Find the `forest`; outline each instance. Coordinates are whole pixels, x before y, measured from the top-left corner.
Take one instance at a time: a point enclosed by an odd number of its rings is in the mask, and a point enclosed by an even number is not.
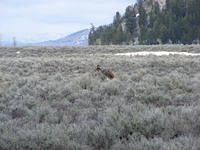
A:
[[[153,0],[149,0],[148,3],[151,7],[151,10],[149,11],[144,7],[144,3],[142,0],[138,0],[134,6],[128,6],[126,9],[125,14],[122,15],[117,11],[111,24],[107,25],[100,26],[96,28],[92,25],[89,36],[89,45],[109,45],[113,44],[120,45],[146,44],[144,45],[158,44],[195,44],[199,43],[200,37],[200,0],[166,0],[165,6],[162,10],[158,2],[153,2]]]

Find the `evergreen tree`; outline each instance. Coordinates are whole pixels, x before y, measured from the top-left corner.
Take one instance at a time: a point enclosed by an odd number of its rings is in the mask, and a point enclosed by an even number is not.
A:
[[[121,21],[121,16],[119,12],[116,12],[116,14],[114,18],[113,23],[115,25],[119,25]]]
[[[124,19],[125,17],[125,22],[127,30],[127,32],[131,34],[132,36],[137,26],[136,21],[136,16],[135,12],[133,8],[129,6],[129,7],[126,8],[125,14]]]
[[[89,45],[93,45],[95,40],[95,28],[93,24],[90,25],[92,26],[89,33],[88,43]]]
[[[142,27],[146,27],[147,23],[147,15],[145,9],[144,9],[141,1],[140,0],[138,5],[139,19],[139,26]]]

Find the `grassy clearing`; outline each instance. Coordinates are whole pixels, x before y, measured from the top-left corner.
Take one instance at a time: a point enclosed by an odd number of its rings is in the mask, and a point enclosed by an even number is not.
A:
[[[149,150],[191,150],[196,150],[200,149],[200,82],[200,57],[171,56],[155,57],[157,56],[139,57],[134,57],[103,55],[102,54],[122,52],[123,50],[129,52],[139,50],[146,50],[147,46],[127,47],[120,47],[115,46],[111,47],[25,47],[9,48],[11,47],[0,48],[0,149],[5,150],[27,149],[42,150],[48,149],[53,150],[85,149],[92,150],[124,150],[128,149]],[[111,80],[106,79],[101,73],[92,73],[91,70],[98,64],[109,68],[118,75],[118,78]],[[149,48],[157,50],[169,49],[169,51],[185,51],[192,52],[200,50],[200,46],[168,46],[154,46]],[[16,51],[22,52],[17,56]]]

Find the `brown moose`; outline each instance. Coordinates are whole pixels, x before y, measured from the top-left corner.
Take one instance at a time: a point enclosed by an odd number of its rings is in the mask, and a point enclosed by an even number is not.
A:
[[[116,75],[110,71],[106,69],[102,69],[99,64],[98,66],[97,64],[97,67],[92,71],[95,72],[100,72],[110,79],[112,79],[116,77]]]

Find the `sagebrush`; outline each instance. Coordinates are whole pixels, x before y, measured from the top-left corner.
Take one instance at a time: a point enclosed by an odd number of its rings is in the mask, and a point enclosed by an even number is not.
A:
[[[111,55],[117,52],[121,52],[123,48],[127,51],[135,51],[136,47],[114,47],[83,47],[83,52],[81,47],[20,47],[12,48],[10,47],[0,48],[0,149],[5,150],[39,150],[71,150],[79,149],[98,150],[128,150],[126,149],[143,150],[196,150],[200,149],[200,84],[200,57],[172,56],[167,56],[159,57],[153,56],[137,57],[117,56]],[[92,69],[98,64],[109,69],[119,77],[109,80],[102,74],[97,72],[93,74]],[[190,47],[195,47],[199,52],[200,46],[184,46],[176,45],[173,50],[181,51],[181,49],[190,51]],[[151,46],[157,50],[172,48],[173,46]],[[22,51],[17,55],[15,51]],[[142,46],[137,47],[142,50]]]

